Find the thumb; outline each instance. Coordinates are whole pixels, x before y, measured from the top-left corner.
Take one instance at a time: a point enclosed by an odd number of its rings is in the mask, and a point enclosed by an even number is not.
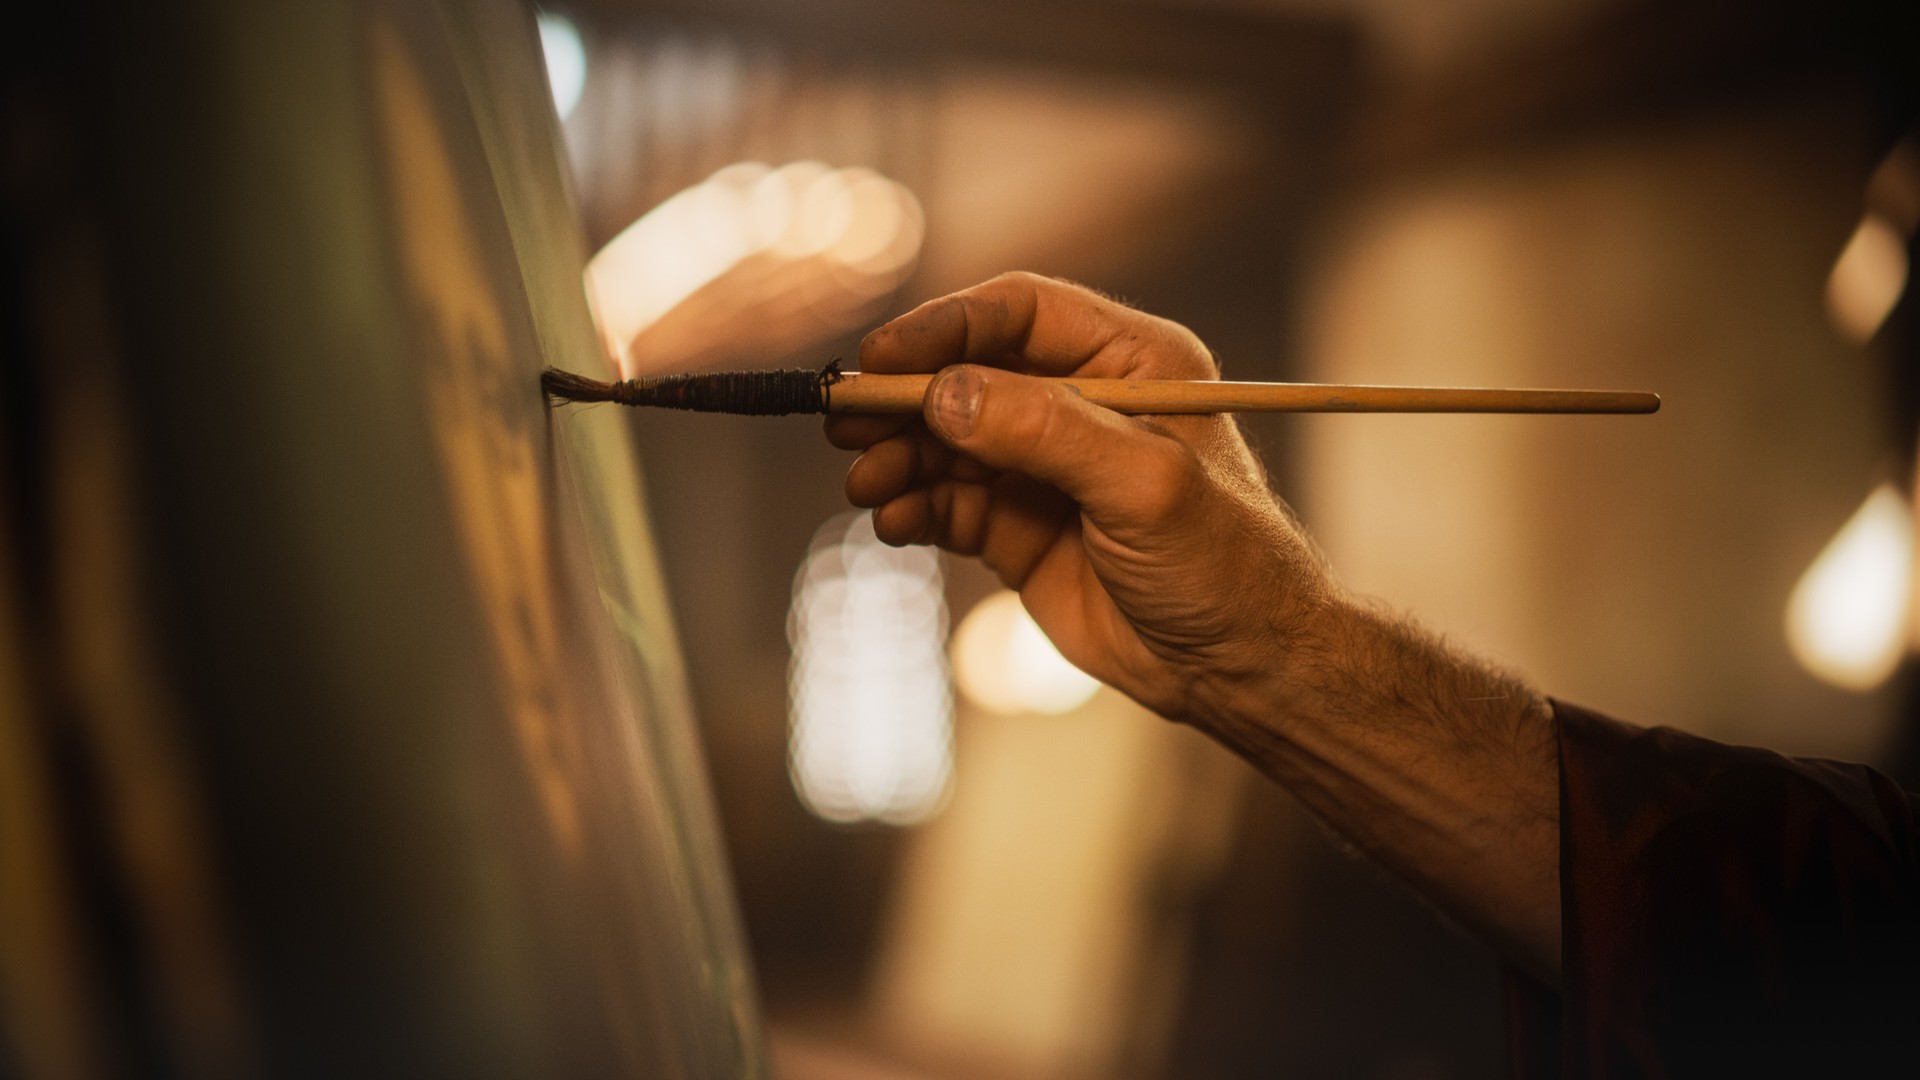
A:
[[[1183,444],[1140,423],[1089,402],[1065,384],[995,368],[963,364],[946,368],[929,386],[924,411],[927,425],[943,442],[989,466],[1020,472],[1060,489],[1101,527],[1152,525],[1172,514],[1200,488],[1199,459]]]

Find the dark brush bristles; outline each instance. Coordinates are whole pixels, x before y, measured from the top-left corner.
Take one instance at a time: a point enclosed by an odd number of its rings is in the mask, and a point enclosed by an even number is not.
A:
[[[597,380],[549,366],[541,373],[541,386],[553,404],[568,402],[591,403],[617,400],[619,384]]]
[[[552,368],[542,373],[542,386],[554,402],[615,402],[623,405],[664,407],[695,411],[750,415],[821,414],[827,412],[829,387],[843,377],[837,358],[819,371],[797,369],[658,376],[608,383]]]

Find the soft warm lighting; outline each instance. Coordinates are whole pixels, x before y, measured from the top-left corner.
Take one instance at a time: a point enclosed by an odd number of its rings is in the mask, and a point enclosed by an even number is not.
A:
[[[1890,484],[1877,487],[1810,565],[1792,592],[1786,612],[1786,635],[1796,657],[1811,673],[1839,687],[1864,691],[1881,684],[1897,666],[1906,645],[1913,555],[1913,515],[1905,500]]]
[[[836,209],[836,216],[846,221],[826,253],[842,267],[877,280],[886,280],[913,262],[924,237],[924,214],[917,199],[905,187],[869,170],[851,169],[842,171],[845,183],[837,196],[845,210]]]
[[[634,356],[635,340],[684,304],[681,321],[705,319],[700,337],[790,338],[797,325],[819,338],[846,331],[867,314],[864,306],[894,290],[911,270],[925,234],[919,201],[899,183],[864,168],[834,169],[820,162],[800,161],[774,169],[755,161],[730,165],[663,202],[617,235],[589,262],[587,288],[609,350],[629,377],[655,369]],[[686,303],[698,292],[706,306]],[[680,357],[645,357],[670,364]]]
[[[1026,611],[1017,594],[1003,590],[978,603],[962,622],[955,636],[953,652],[956,680],[961,690],[971,701],[993,712],[1010,715],[1025,713],[1062,714],[1078,708],[1094,694],[1100,684],[1065,660]]]
[[[828,171],[815,176],[799,191],[797,211],[790,234],[781,247],[782,253],[797,256],[815,255],[825,251],[838,241],[851,225],[851,206],[846,197],[847,179],[840,171]]]
[[[596,312],[611,346],[621,353],[634,336],[704,285],[713,280],[754,250],[763,216],[753,213],[752,197],[759,179],[768,171],[764,165],[744,164],[726,167],[707,181],[674,195],[622,231],[590,261],[587,272]]]
[[[899,824],[922,820],[940,806],[951,775],[951,701],[945,651],[947,616],[937,555],[930,548],[888,548],[875,537],[869,513],[838,516],[820,529],[796,579],[788,627],[793,656],[789,684],[791,705],[790,774],[803,801],[815,814],[833,821],[877,820]]]
[[[551,91],[558,114],[564,120],[575,108],[583,91],[586,72],[586,53],[579,31],[573,22],[564,15],[549,12],[538,15],[538,26]]]
[[[1828,314],[1841,334],[1858,345],[1871,339],[1895,307],[1905,287],[1909,269],[1905,241],[1900,231],[1883,217],[1871,213],[1864,217],[1831,270],[1825,296]]]

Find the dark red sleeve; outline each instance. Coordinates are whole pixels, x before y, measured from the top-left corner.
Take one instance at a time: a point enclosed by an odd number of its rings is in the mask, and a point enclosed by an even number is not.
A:
[[[1871,769],[1720,744],[1669,729],[1640,729],[1556,701],[1560,745],[1563,991],[1557,996],[1515,974],[1509,980],[1510,1044],[1516,1075],[1578,1077],[1920,1075],[1920,871],[1915,798]]]

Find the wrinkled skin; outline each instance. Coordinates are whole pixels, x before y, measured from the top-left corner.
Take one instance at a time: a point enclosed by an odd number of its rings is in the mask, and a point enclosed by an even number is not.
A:
[[[1291,614],[1312,604],[1325,586],[1305,539],[1268,491],[1262,470],[1228,416],[1124,417],[1083,402],[1068,389],[1031,376],[1216,379],[1218,370],[1207,348],[1186,328],[1105,300],[1083,289],[1027,275],[1012,276],[930,303],[870,334],[861,347],[862,371],[925,372],[961,362],[936,381],[926,422],[850,415],[828,420],[828,437],[838,446],[865,450],[847,477],[847,496],[857,506],[876,508],[875,531],[888,544],[927,543],[981,559],[1021,599],[1068,659],[1171,719],[1189,719],[1194,700],[1223,680],[1269,670]],[[966,436],[939,406],[977,397],[977,416]]]
[[[1189,330],[1069,284],[1029,274],[1011,274],[927,303],[871,333],[861,345],[859,368],[870,373],[937,372],[922,417],[833,416],[825,429],[834,446],[861,451],[845,482],[850,502],[874,509],[877,535],[892,545],[923,543],[979,558],[1008,585],[1068,660],[1163,716],[1203,730],[1288,787],[1329,825],[1544,979],[1556,978],[1559,959],[1557,778],[1552,710],[1539,694],[1343,592],[1278,499],[1232,420],[1223,416],[1124,417],[1086,402],[1048,377],[1217,379],[1212,353]]]

